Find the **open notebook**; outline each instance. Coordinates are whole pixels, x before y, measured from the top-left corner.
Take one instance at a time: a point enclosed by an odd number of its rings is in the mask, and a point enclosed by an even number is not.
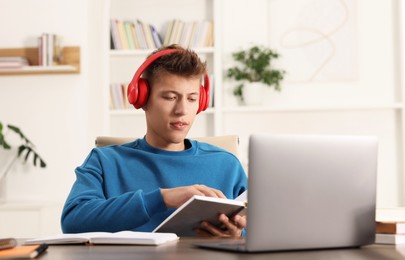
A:
[[[178,240],[178,235],[171,233],[156,233],[144,232],[124,231],[112,233],[106,232],[90,232],[84,233],[66,234],[62,234],[51,236],[34,239],[32,239],[25,241],[25,245],[42,243],[51,244],[78,244],[82,243],[97,244],[116,244],[139,245],[158,245]]]

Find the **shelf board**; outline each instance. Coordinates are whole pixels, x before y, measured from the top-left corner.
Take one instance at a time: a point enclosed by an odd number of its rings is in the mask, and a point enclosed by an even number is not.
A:
[[[67,46],[62,49],[63,55],[63,59],[61,60],[59,65],[51,66],[38,66],[38,47],[0,49],[0,57],[15,56],[19,56],[27,58],[31,66],[25,66],[20,68],[10,69],[0,69],[0,76],[15,75],[34,75],[57,74],[75,74],[80,73],[80,47],[76,46]]]
[[[45,74],[66,74],[77,73],[77,69],[75,66],[69,65],[59,65],[57,66],[25,66],[20,68],[10,69],[0,69],[0,75],[26,75]]]

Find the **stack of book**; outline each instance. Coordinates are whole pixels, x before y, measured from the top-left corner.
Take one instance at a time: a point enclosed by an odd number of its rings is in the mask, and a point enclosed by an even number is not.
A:
[[[41,66],[52,66],[57,65],[59,64],[61,59],[62,59],[61,44],[61,36],[55,34],[47,33],[43,33],[42,35],[38,37],[38,65]]]
[[[19,69],[25,66],[29,66],[29,62],[28,62],[27,58],[18,56],[13,56],[9,57],[0,57],[0,69],[4,70],[7,69]]]
[[[375,243],[386,244],[405,244],[405,207],[393,207],[391,208],[376,208],[376,230]]]
[[[376,221],[376,230],[375,243],[384,244],[405,244],[405,222],[382,222],[378,221],[377,223]]]
[[[129,50],[134,49],[153,49],[160,48],[162,45],[161,37],[153,25],[149,24],[150,23],[139,21],[141,20],[131,21],[127,20],[125,21],[117,19],[111,19],[111,49]]]

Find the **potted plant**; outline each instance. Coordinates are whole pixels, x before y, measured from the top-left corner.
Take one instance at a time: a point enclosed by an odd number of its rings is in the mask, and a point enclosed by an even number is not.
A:
[[[252,95],[247,95],[248,90],[255,88],[259,88],[264,85],[272,87],[277,91],[281,91],[281,86],[280,84],[283,79],[286,72],[285,71],[272,68],[272,61],[279,58],[279,54],[275,51],[268,47],[262,46],[252,46],[252,47],[233,53],[232,56],[235,61],[239,63],[237,66],[232,67],[227,70],[227,77],[239,81],[243,81],[233,91],[234,95],[241,98],[246,104],[258,104],[260,101],[251,100]],[[260,92],[256,98],[260,99],[262,96]]]
[[[10,162],[7,164],[2,172],[0,172],[0,180],[3,179],[19,157],[24,157],[23,160],[24,163],[28,161],[31,154],[32,156],[32,161],[34,166],[38,166],[42,168],[46,168],[46,164],[40,155],[36,152],[34,144],[28,139],[18,127],[12,125],[8,125],[4,126],[0,121],[0,147],[6,150],[11,150],[12,147],[6,139],[7,134],[12,133],[16,134],[22,142],[18,145],[17,152]]]

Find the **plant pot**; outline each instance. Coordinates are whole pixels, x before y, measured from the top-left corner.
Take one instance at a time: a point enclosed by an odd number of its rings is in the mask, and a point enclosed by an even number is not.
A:
[[[263,91],[264,87],[263,83],[259,82],[253,82],[245,84],[242,90],[242,94],[243,100],[245,105],[261,105],[263,100]]]

